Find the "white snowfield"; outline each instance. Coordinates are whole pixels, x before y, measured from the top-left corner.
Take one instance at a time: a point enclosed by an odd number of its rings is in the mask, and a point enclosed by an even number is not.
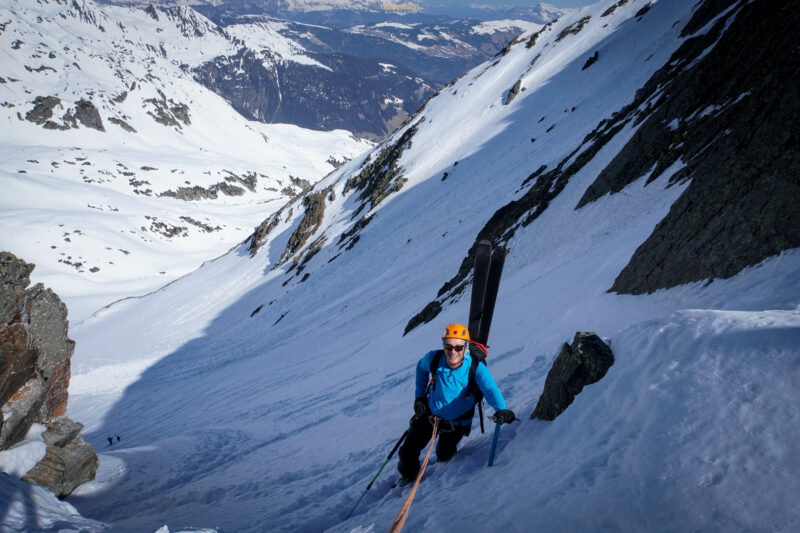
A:
[[[0,197],[0,247],[36,265],[32,281],[46,283],[67,302],[73,324],[103,306],[126,296],[145,294],[199,267],[205,261],[224,253],[243,240],[261,220],[277,210],[294,195],[372,145],[344,131],[319,132],[282,124],[268,125],[243,119],[228,103],[194,81],[189,68],[224,53],[236,53],[234,37],[264,51],[264,60],[304,60],[299,48],[268,28],[255,25],[233,27],[231,37],[220,33],[218,27],[187,6],[168,13],[160,11],[156,21],[143,10],[99,5],[92,3],[24,2],[0,2],[0,55],[4,67],[0,87],[0,176],[5,194]],[[98,111],[105,133],[78,123],[78,129],[48,130],[25,119],[37,96],[55,96],[62,101],[52,112],[55,123],[81,99],[91,100]],[[160,195],[185,189],[211,190],[221,184],[240,189],[229,195],[223,190],[185,200]],[[185,106],[189,120],[182,120],[179,106]],[[132,132],[113,121],[122,121]]]
[[[328,242],[298,274],[278,261],[303,212],[300,199],[287,211],[253,259],[244,245],[150,295],[113,305],[70,329],[76,344],[68,415],[86,425],[85,436],[101,453],[99,477],[68,500],[84,515],[123,532],[200,528],[242,532],[368,532],[388,530],[409,489],[390,487],[397,477],[392,459],[348,521],[346,516],[405,429],[413,410],[415,365],[427,350],[436,349],[445,323],[468,320],[469,290],[446,302],[440,316],[402,336],[407,323],[456,272],[479,230],[497,209],[520,195],[519,184],[542,164],[554,168],[601,120],[631,101],[635,92],[680,44],[679,33],[691,16],[694,0],[657,1],[640,21],[633,17],[646,2],[633,0],[601,18],[614,1],[604,0],[559,20],[528,49],[524,39],[499,60],[476,68],[432,99],[408,127],[419,126],[398,164],[407,183],[372,210],[372,218],[351,250],[341,251],[336,242],[357,222],[358,189],[344,194],[345,182],[360,170],[360,157],[318,183],[314,190],[330,187],[323,220],[305,246],[324,235]],[[482,435],[476,422],[453,460],[430,465],[409,513],[404,531],[480,532],[487,531],[797,531],[800,527],[800,453],[797,402],[800,391],[800,250],[789,250],[727,279],[693,283],[639,297],[605,292],[687,184],[665,187],[678,165],[645,187],[646,175],[619,192],[575,210],[584,191],[637,129],[628,125],[601,150],[530,225],[518,229],[511,241],[490,337],[489,368],[519,421],[502,427],[494,467],[486,468],[493,422]],[[555,355],[579,331],[596,331],[613,349],[616,361],[602,381],[586,387],[567,410],[553,422],[529,420]],[[591,14],[582,32],[554,41],[565,27]],[[503,105],[508,91],[520,78],[524,89],[510,105]],[[597,48],[601,59],[589,69],[580,69]],[[123,439],[109,448],[105,437],[119,434]]]

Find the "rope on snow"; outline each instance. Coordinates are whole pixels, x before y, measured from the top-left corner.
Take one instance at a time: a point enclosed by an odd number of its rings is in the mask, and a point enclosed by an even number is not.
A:
[[[417,477],[414,485],[407,498],[393,522],[391,527],[388,533],[400,533],[406,520],[416,492],[428,463],[434,444],[437,434],[439,418],[435,416],[430,446]]]

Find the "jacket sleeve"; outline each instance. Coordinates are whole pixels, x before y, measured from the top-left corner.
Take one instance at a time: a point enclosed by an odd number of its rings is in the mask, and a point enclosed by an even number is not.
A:
[[[496,410],[507,409],[507,405],[498,387],[485,364],[478,364],[475,373],[476,382],[483,393],[488,403]]]
[[[429,352],[424,356],[422,357],[416,366],[415,397],[416,398],[424,397],[426,392],[429,380],[431,359],[435,352]]]

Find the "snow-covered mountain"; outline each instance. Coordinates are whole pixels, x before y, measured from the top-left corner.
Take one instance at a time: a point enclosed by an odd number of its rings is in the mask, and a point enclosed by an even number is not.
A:
[[[399,66],[409,69],[431,86],[439,88],[481,62],[499,52],[514,38],[523,32],[539,29],[541,25],[521,20],[500,20],[486,21],[441,19],[432,21],[402,21],[382,20],[378,22],[358,24],[339,29],[325,26],[282,22],[280,29],[282,34],[303,45],[306,49],[323,54],[337,53],[350,55],[364,59],[378,59],[381,65],[391,64],[394,71]]]
[[[253,35],[256,39],[248,39],[245,51],[232,56],[225,56],[198,69],[198,79],[233,103],[242,113],[268,122],[278,120],[319,128],[333,125],[381,139],[412,113],[437,89],[498,52],[522,32],[541,28],[541,24],[520,19],[505,18],[485,21],[430,15],[403,17],[384,12],[364,21],[360,11],[341,11],[317,15],[318,19],[302,22],[276,18],[276,13],[265,6],[226,4],[215,6],[197,6],[197,8],[231,34]],[[250,50],[261,50],[258,39],[272,34],[314,60],[303,64],[281,50],[280,54],[291,61],[268,61],[271,66],[265,69],[263,57],[252,57]],[[284,17],[301,16],[293,11]],[[271,44],[270,50],[279,49]]]
[[[457,18],[472,17],[476,16],[482,20],[495,19],[500,15],[512,15],[536,23],[547,23],[572,10],[561,9],[549,3],[543,2],[533,6],[521,6],[511,7],[486,3],[468,3],[458,0],[432,0],[408,2],[389,2],[382,0],[276,0],[268,1],[232,0],[101,0],[105,3],[129,6],[134,5],[145,7],[149,5],[172,7],[190,4],[201,9],[206,6],[231,12],[268,14],[294,20],[301,18],[308,22],[315,20],[319,22],[321,17],[330,21],[332,16],[335,20],[343,20],[340,16],[346,12],[364,17],[374,22],[370,14],[379,14],[381,18],[391,14],[400,16],[424,14],[446,15]]]
[[[74,321],[118,298],[146,292],[196,268],[204,261],[224,252],[247,235],[253,225],[338,166],[370,146],[345,131],[316,132],[289,125],[268,125],[243,119],[228,103],[193,80],[192,68],[224,53],[235,53],[241,42],[257,38],[251,34],[230,36],[203,16],[185,7],[165,11],[104,7],[88,2],[6,2],[0,10],[3,69],[0,75],[1,165],[5,193],[0,201],[3,230],[0,245],[38,265],[33,277],[58,291],[68,302]],[[271,48],[288,61],[311,62],[281,37],[261,34],[260,49]]]
[[[313,132],[290,126],[255,122],[282,122],[318,129],[342,128],[367,136],[399,126],[434,90],[406,67],[375,58],[369,43],[387,43],[396,36],[368,37],[349,30],[354,46],[342,50],[340,31],[250,16],[221,26],[189,7],[131,8],[53,0],[40,2],[16,2],[2,5],[3,70],[0,76],[3,130],[2,167],[10,192],[3,200],[3,247],[38,265],[34,277],[59,291],[78,320],[115,299],[147,292],[197,267],[201,262],[228,250],[258,222],[339,165],[370,146],[345,131]],[[429,45],[418,51],[397,43],[386,55],[417,66],[440,61],[425,71],[438,80],[448,79],[489,51],[461,50],[465,62],[457,61],[449,47]],[[493,42],[497,47],[519,31],[519,27],[490,27],[474,44]],[[466,49],[473,46],[439,31],[434,39],[449,39]],[[473,26],[460,24],[461,30],[469,35]],[[55,186],[62,192],[55,199],[51,193]],[[198,81],[224,98],[198,86]]]
[[[314,53],[297,43],[301,40],[291,40],[283,36],[286,23],[248,16],[246,21],[225,27],[235,38],[250,43],[233,54],[222,54],[194,69],[195,78],[201,83],[224,97],[245,117],[269,123],[288,123],[314,129],[345,129],[360,137],[379,139],[396,128],[435,91],[425,79],[392,59],[362,58],[346,55],[335,49]],[[272,39],[292,44],[285,51],[269,43]],[[303,30],[303,37],[309,36],[309,30]]]
[[[281,0],[272,3],[275,8],[293,12],[323,11],[334,10],[361,10],[380,11],[386,3],[381,0]]]
[[[560,8],[550,3],[542,2],[532,6],[516,5],[499,2],[494,4],[478,2],[465,3],[458,0],[435,0],[428,3],[425,8],[426,12],[433,14],[440,13],[447,13],[453,15],[457,13],[462,17],[468,17],[483,20],[512,19],[520,19],[541,24],[546,24],[572,12],[570,8]]]
[[[388,528],[409,490],[391,486],[395,476],[390,463],[349,520],[344,519],[408,424],[414,397],[414,366],[425,351],[436,348],[445,323],[467,320],[472,246],[483,237],[510,247],[491,333],[488,366],[521,422],[503,427],[494,467],[485,467],[491,439],[476,427],[452,461],[429,466],[406,523],[406,531],[696,531],[793,531],[800,527],[797,399],[800,382],[800,219],[796,125],[799,121],[798,6],[772,1],[604,0],[518,38],[500,55],[445,87],[400,129],[369,153],[353,159],[259,225],[252,236],[232,251],[151,295],[113,305],[70,331],[76,341],[69,411],[102,452],[99,479],[69,501],[86,517],[108,523],[116,531],[154,531],[161,526],[239,531],[374,531]],[[555,354],[578,331],[597,331],[613,348],[616,361],[602,381],[586,388],[562,416],[551,422],[529,420]],[[123,436],[113,448],[102,448],[108,434]]]

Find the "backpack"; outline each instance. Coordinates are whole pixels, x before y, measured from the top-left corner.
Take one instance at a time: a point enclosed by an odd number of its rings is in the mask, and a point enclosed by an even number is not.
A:
[[[486,361],[487,351],[485,346],[477,342],[469,341],[468,344],[471,357],[471,363],[468,376],[467,392],[474,396],[476,405],[478,406],[480,417],[481,432],[484,433],[484,426],[482,406],[483,393],[477,384],[475,376],[478,365],[483,363],[486,367]],[[430,388],[435,387],[435,380],[438,367],[442,357],[444,356],[444,350],[437,350],[431,359],[430,370],[431,378],[426,395],[427,397]]]

